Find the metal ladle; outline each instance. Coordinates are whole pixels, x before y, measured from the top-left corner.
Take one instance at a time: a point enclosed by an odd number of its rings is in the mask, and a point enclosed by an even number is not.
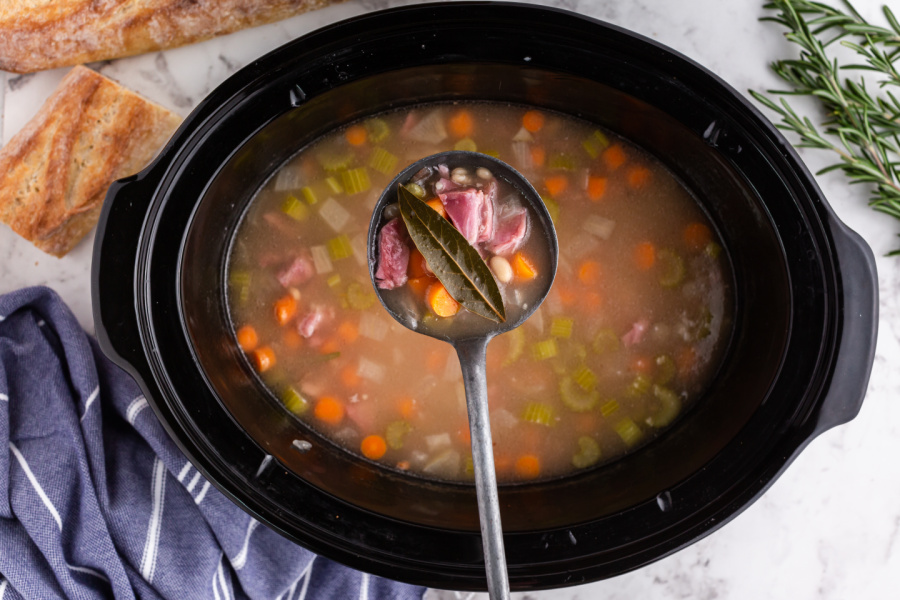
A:
[[[558,239],[550,216],[539,195],[527,179],[506,163],[487,155],[465,151],[451,151],[424,157],[406,168],[385,189],[375,206],[368,233],[368,255],[370,276],[380,301],[393,318],[409,329],[450,343],[457,351],[465,386],[475,480],[488,590],[491,600],[505,600],[510,597],[493,454],[486,381],[486,347],[491,338],[520,326],[540,306],[550,289],[558,265]],[[411,321],[408,315],[397,311],[390,301],[385,301],[384,290],[379,289],[375,279],[378,257],[378,233],[385,222],[384,209],[397,201],[399,186],[407,182],[424,167],[435,167],[440,164],[455,166],[465,165],[473,170],[485,166],[496,178],[504,180],[516,188],[525,202],[531,218],[529,236],[545,235],[549,269],[533,302],[519,314],[500,324],[484,319],[484,328],[475,334],[470,330],[463,336],[455,336],[452,331],[434,329],[422,324],[420,320]]]

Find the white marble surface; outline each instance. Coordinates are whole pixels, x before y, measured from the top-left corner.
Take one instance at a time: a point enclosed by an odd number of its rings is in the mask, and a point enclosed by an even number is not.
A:
[[[634,599],[762,600],[767,599],[900,599],[900,400],[900,370],[890,366],[900,359],[900,259],[884,255],[900,245],[900,224],[867,208],[864,188],[848,187],[839,174],[817,178],[838,215],[869,242],[876,254],[880,280],[881,312],[877,356],[866,400],[857,420],[817,438],[762,498],[721,530],[675,555],[637,571],[610,580],[559,590],[514,594],[519,600]],[[766,66],[793,51],[774,24],[757,22],[763,12],[761,0],[628,0],[548,0],[543,3],[569,9],[628,28],[670,46],[713,70],[741,92],[779,85]],[[346,3],[280,23],[179,49],[94,65],[127,86],[184,115],[228,75],[266,51],[315,28],[367,11],[405,3],[392,0],[351,0]],[[57,289],[87,330],[92,331],[89,278],[93,234],[62,260],[45,255],[0,225],[0,293],[37,283]],[[4,144],[34,113],[67,70],[63,69],[24,76],[4,73],[0,135]],[[854,4],[868,17],[879,20],[880,0],[856,0]],[[487,598],[480,594],[431,591],[431,600]],[[823,166],[830,157],[807,151],[801,155],[813,170]]]

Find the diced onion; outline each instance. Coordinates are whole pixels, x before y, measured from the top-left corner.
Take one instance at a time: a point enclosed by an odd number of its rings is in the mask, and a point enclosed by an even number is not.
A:
[[[375,383],[379,383],[383,382],[386,372],[385,366],[365,358],[360,358],[358,369],[358,373],[361,378],[366,379]]]
[[[349,212],[342,207],[340,203],[331,197],[324,202],[319,210],[320,217],[337,233],[341,233],[349,221],[351,216]]]
[[[613,233],[616,223],[615,221],[608,219],[596,214],[592,214],[585,218],[582,227],[585,231],[603,240],[608,240]]]
[[[332,271],[333,267],[328,250],[323,244],[319,246],[312,246],[310,250],[317,273],[320,274],[328,273]]]
[[[367,311],[362,313],[360,317],[359,328],[359,334],[364,337],[377,341],[383,341],[387,334],[389,327],[389,323],[383,318]]]

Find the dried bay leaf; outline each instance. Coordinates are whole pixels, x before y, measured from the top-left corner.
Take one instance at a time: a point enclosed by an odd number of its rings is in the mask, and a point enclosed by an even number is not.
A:
[[[436,276],[453,298],[469,311],[495,322],[505,322],[506,316],[501,293],[492,272],[476,250],[454,226],[423,201],[415,196],[401,185],[398,190],[400,212],[411,238]]]

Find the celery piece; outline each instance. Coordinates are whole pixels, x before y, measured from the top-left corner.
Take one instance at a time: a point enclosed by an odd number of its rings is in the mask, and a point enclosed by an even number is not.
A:
[[[660,268],[659,283],[666,288],[671,288],[677,286],[684,280],[685,274],[685,265],[681,256],[674,251],[669,249],[660,249],[657,254],[657,259]]]
[[[554,317],[551,323],[550,332],[552,336],[562,338],[571,338],[574,322],[572,318]]]
[[[386,428],[385,433],[385,438],[388,446],[393,449],[397,450],[403,448],[405,436],[412,430],[412,426],[407,421],[399,420],[390,423]]]
[[[329,287],[334,288],[341,284],[341,276],[339,273],[335,273],[329,277],[326,282]]]
[[[626,388],[625,394],[630,397],[635,397],[642,396],[650,390],[651,382],[646,376],[638,374],[634,379]]]
[[[287,215],[297,221],[303,221],[307,219],[309,215],[309,210],[306,205],[301,202],[297,197],[291,194],[286,197],[281,206],[281,210]]]
[[[601,457],[601,451],[598,443],[591,436],[580,436],[577,441],[579,450],[572,458],[572,465],[576,468],[581,469],[586,468],[598,462]]]
[[[591,392],[596,388],[597,378],[593,371],[584,364],[573,373],[573,379],[583,391]]]
[[[558,348],[555,339],[552,338],[536,343],[532,346],[532,355],[537,360],[543,360],[557,356],[558,352]]]
[[[353,282],[348,285],[346,293],[346,299],[350,308],[358,310],[362,310],[372,307],[377,300],[371,285],[364,286],[358,282]]]
[[[341,172],[341,182],[348,195],[353,195],[369,190],[371,185],[367,170],[364,166],[352,169],[348,169]]]
[[[343,193],[343,188],[340,183],[335,177],[329,176],[324,181],[325,185],[330,192],[334,194],[339,194]]]
[[[345,234],[335,237],[328,241],[327,246],[331,260],[341,260],[353,256],[353,249],[348,236]]]
[[[705,254],[709,256],[710,258],[717,259],[721,253],[722,249],[720,245],[715,242],[710,241],[704,249]]]
[[[540,196],[554,224],[557,224],[559,219],[560,209],[558,203],[554,200],[548,197]]]
[[[619,421],[614,427],[615,430],[625,444],[630,447],[638,443],[643,435],[643,433],[639,426],[631,419],[627,417]]]
[[[676,366],[674,360],[667,355],[660,355],[655,360],[656,367],[657,367],[655,380],[658,385],[667,385],[674,377],[676,373]]]
[[[301,188],[300,192],[307,204],[312,205],[317,204],[318,200],[317,196],[311,187],[307,186]]]
[[[613,330],[606,328],[599,330],[595,337],[594,336],[593,347],[594,351],[599,354],[605,354],[618,351],[620,347],[620,340]]]
[[[243,271],[232,271],[229,276],[229,281],[232,287],[236,292],[239,304],[244,304],[248,301],[250,292],[251,276],[249,272]]]
[[[572,156],[562,153],[551,156],[547,162],[547,168],[551,169],[573,171],[577,166],[576,161]]]
[[[285,407],[291,412],[297,415],[302,415],[309,409],[309,403],[303,396],[303,395],[294,388],[290,386],[281,393],[281,399]]]
[[[323,169],[329,172],[337,172],[349,168],[352,160],[352,154],[348,151],[331,148],[333,149],[324,150],[317,153],[316,157]]]
[[[503,335],[509,342],[507,354],[502,365],[505,366],[512,364],[519,359],[523,352],[525,347],[526,337],[523,328],[519,327],[511,330],[506,334]]]
[[[383,148],[377,147],[373,152],[369,162],[369,167],[385,175],[389,175],[393,173],[399,158]]]
[[[413,182],[408,183],[403,186],[411,193],[415,196],[420,199],[424,199],[426,196],[426,192],[424,188],[420,185]]]
[[[485,150],[480,153],[485,154],[494,158],[498,158],[500,157],[500,153],[496,150],[490,149],[492,150]]]
[[[611,399],[600,406],[600,412],[603,417],[607,417],[617,411],[620,407],[618,401],[614,399]]]
[[[546,404],[533,402],[527,404],[522,414],[522,420],[531,423],[546,426],[553,426],[555,418],[553,408]]]
[[[675,418],[681,410],[681,399],[675,392],[668,388],[658,385],[653,385],[653,394],[660,404],[657,411],[646,419],[646,423],[652,427],[659,428],[669,425]]]
[[[474,462],[472,456],[467,456],[464,462],[464,467],[463,471],[465,476],[468,478],[474,478]]]
[[[378,117],[374,117],[365,121],[363,125],[366,130],[368,137],[368,139],[374,143],[379,143],[385,140],[389,136],[390,132],[389,126],[384,119]]]
[[[592,409],[598,403],[601,394],[596,390],[586,391],[580,388],[573,378],[568,376],[562,378],[559,385],[560,398],[564,406],[575,412],[584,412]]]
[[[595,130],[591,135],[582,142],[582,147],[591,158],[597,158],[602,150],[609,146],[609,141],[606,135],[599,130]]]
[[[468,151],[473,152],[477,151],[477,144],[470,138],[463,138],[458,141],[454,146],[454,150],[461,151]]]

